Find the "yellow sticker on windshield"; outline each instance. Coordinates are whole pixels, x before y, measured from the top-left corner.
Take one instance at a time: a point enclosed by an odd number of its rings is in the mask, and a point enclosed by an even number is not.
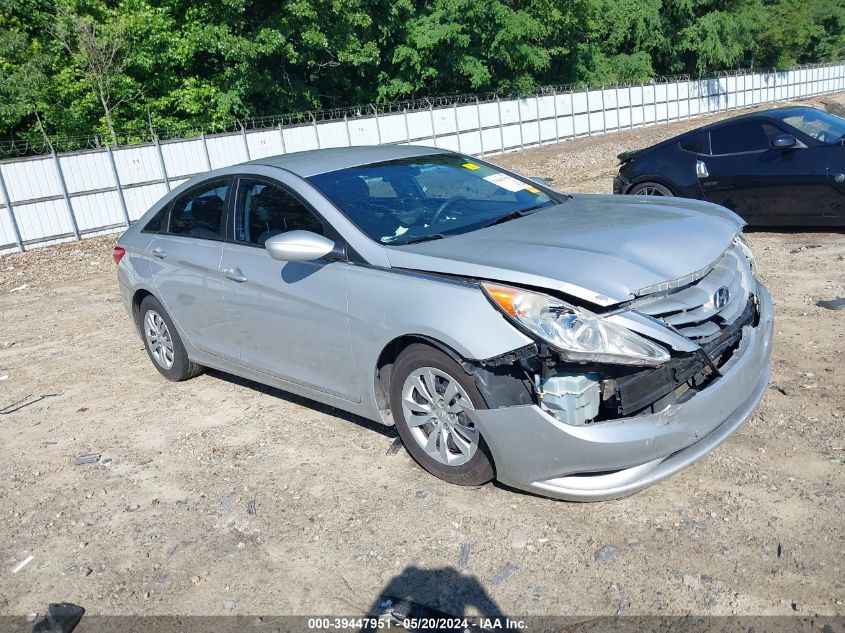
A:
[[[532,186],[526,186],[525,189],[531,193],[536,194],[541,194],[540,190]]]
[[[481,167],[477,165],[472,163],[464,163],[462,166],[467,169],[472,170],[477,170]]]

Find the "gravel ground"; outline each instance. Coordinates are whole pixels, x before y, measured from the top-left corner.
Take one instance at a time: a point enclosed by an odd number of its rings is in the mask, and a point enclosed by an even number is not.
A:
[[[757,233],[751,234],[762,279],[772,291],[777,312],[773,384],[754,416],[730,441],[683,473],[626,500],[587,505],[558,502],[491,485],[470,489],[451,486],[420,471],[403,450],[389,455],[394,431],[272,389],[212,371],[180,385],[165,382],[152,367],[118,299],[110,251],[114,238],[100,238],[0,258],[0,406],[33,403],[0,417],[0,614],[43,612],[47,602],[66,600],[85,606],[90,614],[361,614],[383,595],[400,595],[451,613],[558,614],[843,614],[845,541],[845,331],[842,314],[815,306],[817,301],[845,295],[845,240],[841,233]],[[502,163],[526,173],[555,177],[555,186],[572,191],[609,191],[617,154],[703,123],[699,120],[577,140],[500,157]],[[97,463],[74,465],[76,455],[101,453]],[[31,554],[34,558],[17,574],[12,570]]]

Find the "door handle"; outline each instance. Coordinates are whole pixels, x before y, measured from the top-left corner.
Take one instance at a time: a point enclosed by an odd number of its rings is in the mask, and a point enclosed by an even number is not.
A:
[[[247,278],[237,266],[232,268],[223,269],[222,272],[224,276],[231,280],[239,283],[247,281]]]
[[[160,259],[164,259],[167,256],[165,251],[161,248],[160,247],[152,250],[151,253],[154,256]]]

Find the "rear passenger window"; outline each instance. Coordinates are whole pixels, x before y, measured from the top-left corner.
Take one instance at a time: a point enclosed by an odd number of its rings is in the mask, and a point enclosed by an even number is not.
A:
[[[222,228],[224,213],[224,205],[228,188],[228,180],[218,180],[206,184],[189,192],[175,201],[170,214],[168,234],[205,239],[222,240]]]
[[[146,224],[141,230],[143,233],[156,233],[161,232],[169,210],[169,205],[165,205],[162,209],[157,212]]]
[[[701,134],[696,134],[685,138],[680,141],[680,147],[687,151],[695,153],[707,153],[707,152],[704,146],[704,141],[705,135]]]
[[[325,231],[322,222],[298,199],[282,188],[259,181],[243,179],[239,183],[235,216],[235,239],[239,242],[261,246],[271,237],[287,231],[304,230],[322,235]]]
[[[732,125],[710,131],[711,153],[715,155],[722,154],[730,154],[765,150],[769,148],[769,141],[761,122],[750,122]]]

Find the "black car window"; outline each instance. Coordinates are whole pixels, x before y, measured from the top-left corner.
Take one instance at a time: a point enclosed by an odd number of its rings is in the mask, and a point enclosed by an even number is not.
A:
[[[294,230],[305,230],[324,235],[324,228],[322,222],[300,201],[290,193],[279,187],[264,182],[244,179],[239,183],[235,215],[235,240],[242,243],[263,246],[267,239],[278,234]]]
[[[228,180],[215,180],[192,190],[175,201],[170,214],[168,234],[205,239],[222,240],[222,228],[224,212],[224,205],[228,188]]]
[[[165,223],[169,209],[169,205],[165,205],[162,209],[157,212],[144,226],[141,230],[141,232],[148,233],[157,233],[161,231]]]
[[[679,144],[682,149],[688,151],[695,153],[709,153],[705,146],[704,139],[706,138],[706,134],[694,134],[682,139]]]
[[[715,155],[722,154],[731,154],[767,150],[769,146],[769,139],[760,121],[755,121],[730,125],[710,131],[711,153]]]

